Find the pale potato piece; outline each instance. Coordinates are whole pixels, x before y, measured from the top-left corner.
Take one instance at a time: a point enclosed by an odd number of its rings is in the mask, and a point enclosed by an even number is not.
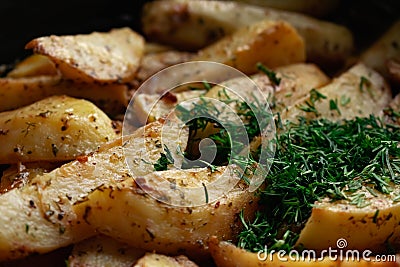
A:
[[[219,189],[222,196],[217,201],[206,203],[204,192],[201,183],[207,184],[218,177],[223,171],[228,171],[232,178],[236,179],[236,173],[232,168],[220,167],[212,172],[207,168],[162,171],[151,173],[136,181],[145,182],[146,191],[152,192],[153,196],[147,195],[133,179],[128,179],[123,182],[111,187],[101,187],[89,195],[87,200],[74,207],[76,214],[84,214],[85,220],[100,233],[111,236],[130,245],[148,250],[153,250],[158,253],[175,255],[184,254],[195,260],[203,260],[210,256],[206,250],[206,244],[209,238],[214,235],[223,240],[236,240],[238,234],[241,229],[239,214],[243,209],[245,218],[252,218],[257,207],[257,195],[247,190],[247,186],[240,183],[228,192],[225,185]],[[189,187],[197,185],[199,190],[192,195],[181,193],[182,188],[173,191],[173,187],[160,188],[163,178],[169,181],[176,180],[176,184],[182,185],[187,182]],[[203,198],[203,205],[182,207],[163,203],[154,198],[168,199],[174,202],[191,201],[190,197]]]
[[[314,104],[315,111],[303,110],[312,107],[312,102],[309,95],[300,99],[294,103],[294,105],[282,111],[281,116],[283,120],[295,120],[299,115],[309,119],[318,118],[324,118],[334,120],[368,116],[371,114],[379,115],[382,110],[387,106],[392,98],[391,90],[384,78],[377,72],[361,63],[359,63],[337,77],[333,79],[331,83],[316,90],[327,98],[317,99]]]
[[[360,55],[359,60],[369,67],[374,69],[386,78],[390,78],[390,75],[387,64],[392,59],[400,60],[400,20],[396,21],[387,29],[385,33],[368,48]]]
[[[274,20],[283,20],[291,24],[303,38],[307,52],[307,61],[316,63],[321,66],[330,67],[343,64],[354,50],[353,33],[344,26],[317,19],[298,13],[240,3],[233,1],[206,1],[174,0],[172,1],[154,1],[147,3],[144,7],[142,15],[142,22],[144,34],[150,39],[182,49],[195,51],[209,45],[224,36],[231,34],[240,28],[265,19]]]
[[[139,177],[152,172],[154,168],[153,164],[160,157],[160,153],[166,153],[160,145],[164,124],[158,122],[154,122],[143,127],[123,139],[119,138],[102,146],[98,151],[88,156],[81,157],[56,169],[49,173],[37,176],[26,186],[12,190],[0,196],[0,256],[0,261],[21,258],[31,254],[44,253],[78,242],[95,235],[94,227],[87,224],[86,212],[84,209],[82,214],[78,214],[74,206],[80,202],[84,201],[91,192],[103,186],[117,185],[120,181],[127,179],[133,181],[132,176]],[[174,140],[179,139],[184,150],[188,135],[183,134],[184,130],[180,129],[165,133],[162,138]],[[125,154],[138,161],[138,168],[127,169]]]
[[[285,1],[279,0],[236,0],[236,1],[260,6],[269,7],[290,11],[307,14],[313,16],[318,17],[322,17],[334,11],[338,6],[341,0],[327,0],[323,1],[317,0],[283,0]]]
[[[98,149],[100,145],[112,140],[116,138],[116,134],[112,126],[112,122],[108,116],[91,102],[66,96],[53,96],[15,110],[0,113],[0,128],[1,130],[0,141],[2,145],[0,149],[0,164],[7,164],[21,162],[44,161],[63,161],[75,159],[76,157],[86,155]]]
[[[218,240],[217,238],[213,237],[209,243],[209,249],[217,267],[304,267],[308,266],[327,267],[348,267],[352,266],[356,267],[393,267],[397,266],[396,262],[382,262],[374,261],[373,257],[370,257],[371,261],[361,259],[360,261],[341,261],[337,260],[335,261],[326,256],[322,259],[312,261],[304,260],[297,261],[291,260],[287,254],[278,256],[278,251],[271,256],[270,254],[266,255],[262,253],[258,256],[257,253],[253,253],[237,247],[233,244],[228,242]],[[260,256],[261,260],[258,258]],[[301,252],[299,252],[300,256]]]
[[[163,52],[169,51],[174,49],[173,48],[169,46],[158,43],[152,42],[145,42],[144,49],[144,56],[151,54]]]
[[[374,197],[367,189],[359,190],[366,195],[366,202],[370,204],[365,207],[361,208],[351,204],[346,200],[333,202],[329,199],[324,199],[315,203],[310,217],[301,232],[298,240],[297,245],[301,244],[310,249],[314,249],[320,251],[329,247],[335,247],[338,239],[345,239],[347,243],[346,249],[355,249],[360,251],[368,249],[375,253],[382,253],[387,252],[388,244],[399,250],[400,246],[398,242],[400,238],[400,202],[393,201],[400,193],[400,186],[393,186],[393,192],[389,195],[376,192]]]
[[[145,254],[145,250],[134,248],[107,236],[99,235],[94,237],[93,237],[75,244],[68,260],[69,267],[130,267],[140,258]]]
[[[121,84],[114,84],[106,85],[90,83],[84,83],[63,79],[59,76],[46,76],[27,77],[17,78],[0,78],[0,111],[6,111],[22,107],[51,96],[60,95],[66,95],[77,98],[82,98],[90,101],[100,108],[110,116],[124,113],[129,102],[128,86]]]
[[[54,35],[36,38],[26,44],[26,49],[32,49],[34,53],[47,56],[54,62],[61,73],[66,78],[92,83],[94,82],[107,83],[119,83],[129,81],[133,79],[137,71],[144,52],[144,38],[139,34],[126,27],[113,29],[108,32],[93,32],[89,34],[84,34],[60,36]]]
[[[302,38],[290,24],[284,21],[278,21],[262,20],[248,26],[240,28],[231,35],[227,36],[203,49],[199,51],[198,56],[193,58],[192,60],[214,61],[231,66],[247,74],[254,74],[257,70],[256,65],[259,62],[271,68],[305,61],[305,46]]]
[[[32,54],[34,55],[29,56],[22,61],[17,64],[7,75],[7,77],[14,78],[30,77],[35,76],[40,76],[45,75],[54,76],[59,74],[57,69],[54,63],[46,56],[36,54]]]
[[[153,253],[145,253],[147,254],[140,259],[138,261],[133,267],[198,267],[198,265],[192,261],[187,258],[186,256],[182,255],[174,257]]]

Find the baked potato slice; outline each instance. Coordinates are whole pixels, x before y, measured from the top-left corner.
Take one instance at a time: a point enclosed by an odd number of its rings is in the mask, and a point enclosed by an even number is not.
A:
[[[388,64],[390,64],[390,60],[400,60],[400,20],[397,20],[390,26],[382,36],[378,39],[360,55],[359,60],[369,67],[377,71],[387,79],[391,78],[391,76]]]
[[[239,213],[244,210],[244,218],[252,218],[257,205],[257,196],[247,190],[247,186],[239,182],[232,191],[226,192],[226,186],[218,187],[215,193],[222,196],[214,202],[208,202],[204,187],[211,195],[210,183],[224,172],[229,179],[238,180],[234,168],[220,167],[212,172],[209,168],[158,171],[136,179],[128,179],[114,186],[108,186],[100,187],[89,195],[87,200],[74,206],[75,213],[83,215],[86,222],[90,224],[97,232],[113,237],[132,246],[164,254],[173,255],[185,254],[194,260],[205,260],[209,255],[205,248],[209,238],[214,235],[223,240],[235,240],[241,228],[239,220]],[[203,205],[181,206],[181,202],[189,204],[197,198],[202,200]],[[160,187],[163,181],[182,186],[174,188],[174,186]],[[185,193],[184,188],[197,187],[194,192]],[[142,188],[152,193],[152,197],[145,193]],[[169,200],[174,205],[162,203]]]
[[[47,56],[56,64],[57,68],[62,74],[66,78],[84,82],[92,83],[96,82],[101,83],[116,83],[127,82],[133,79],[139,67],[140,61],[144,52],[144,38],[139,34],[127,27],[113,29],[108,32],[93,32],[89,34],[84,34],[60,36],[55,35],[40,37],[32,40],[26,44],[25,48],[30,49],[35,53]]]
[[[92,103],[88,101],[65,96],[53,96],[15,110],[0,113],[0,128],[2,133],[0,136],[0,141],[2,145],[0,149],[0,164],[10,164],[20,162],[47,161],[65,161],[75,159],[76,157],[86,155],[98,149],[99,146],[116,138],[116,134],[113,128],[111,119],[101,110]]]
[[[132,267],[198,267],[198,265],[183,255],[173,257],[160,254],[152,253],[146,253],[143,257],[138,260],[138,262]]]
[[[20,62],[8,73],[7,72],[7,77],[12,78],[17,78],[48,75],[51,76],[55,76],[59,74],[59,73],[54,63],[47,57],[42,55],[36,54],[32,54],[34,55],[29,56]]]
[[[383,109],[387,106],[392,98],[391,89],[383,77],[377,72],[361,63],[355,65],[348,70],[332,80],[332,82],[322,87],[315,91],[310,91],[309,95],[296,101],[293,106],[289,107],[281,112],[282,119],[287,120],[295,120],[299,115],[308,119],[320,118],[324,118],[332,120],[345,119],[349,119],[357,117],[368,117],[370,114],[379,115]]]
[[[96,234],[92,226],[86,223],[85,211],[80,215],[73,206],[85,200],[89,193],[103,186],[115,185],[126,179],[131,180],[132,174],[136,177],[142,176],[155,170],[153,165],[164,151],[160,145],[164,125],[158,121],[144,126],[122,140],[122,137],[101,146],[98,151],[90,155],[81,157],[60,167],[48,173],[36,176],[29,184],[0,195],[0,244],[0,260],[8,260],[26,257],[31,254],[42,254],[83,240]],[[163,135],[164,139],[180,140],[183,150],[187,141],[184,129],[180,131],[173,128],[169,133]],[[132,159],[138,158],[137,168],[129,170],[126,164],[126,154]]]
[[[247,74],[253,74],[258,71],[256,66],[259,62],[271,68],[294,63],[304,62],[306,58],[305,53],[305,45],[302,38],[295,29],[288,23],[284,21],[278,21],[262,20],[241,28],[230,35],[226,36],[214,43],[198,51],[198,55],[191,60],[206,61],[213,61],[225,64],[233,67]]]
[[[320,20],[298,13],[240,3],[233,1],[204,1],[175,0],[171,1],[155,1],[147,3],[143,8],[142,17],[143,33],[150,39],[182,49],[196,51],[216,41],[222,37],[233,33],[241,27],[247,26],[261,20],[282,20],[291,24],[303,38],[307,52],[307,61],[316,63],[321,66],[330,67],[344,63],[353,51],[354,47],[353,35],[351,31],[344,26]]]
[[[91,83],[86,83],[63,79],[59,75],[55,76],[40,76],[15,78],[0,78],[0,111],[6,111],[22,107],[51,96],[60,95],[67,95],[76,98],[82,98],[92,102],[111,117],[125,112],[129,99],[128,87],[123,84],[114,84],[106,85]]]
[[[68,258],[68,266],[71,267],[131,267],[139,258],[143,257],[146,251],[129,246],[112,238],[103,235],[100,235],[84,240],[74,245],[71,255]]]

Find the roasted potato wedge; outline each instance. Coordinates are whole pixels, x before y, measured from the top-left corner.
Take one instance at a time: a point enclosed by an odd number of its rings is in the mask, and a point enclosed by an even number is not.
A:
[[[125,112],[129,99],[128,86],[121,84],[116,84],[104,85],[89,83],[84,83],[63,79],[59,76],[37,76],[33,77],[11,78],[0,78],[0,111],[6,111],[22,107],[51,96],[60,95],[67,95],[76,98],[82,98],[91,101],[105,112],[111,117]]]
[[[74,205],[85,200],[88,194],[100,187],[115,184],[128,178],[133,181],[132,176],[139,177],[151,172],[155,169],[153,165],[164,151],[160,144],[164,125],[159,122],[154,122],[139,129],[122,140],[122,137],[104,145],[95,153],[81,157],[56,169],[49,173],[37,176],[27,185],[0,195],[0,228],[0,261],[25,257],[31,254],[42,254],[83,240],[96,234],[92,226],[87,224],[86,211],[82,214],[77,214],[78,209],[73,209]],[[164,139],[181,140],[182,149],[185,148],[187,133],[174,128],[163,135]],[[137,168],[128,171],[124,155],[129,155],[131,159],[137,159]],[[14,227],[9,227],[10,223]]]
[[[79,81],[91,83],[95,82],[102,83],[119,83],[129,81],[133,79],[139,67],[140,61],[144,52],[144,38],[140,35],[127,27],[109,30],[109,32],[93,32],[89,34],[84,34],[61,36],[54,35],[36,38],[26,44],[26,49],[32,49],[34,53],[48,56],[56,65],[63,77]]]
[[[183,255],[172,257],[160,254],[152,253],[145,253],[147,254],[140,259],[138,261],[133,267],[198,267],[198,265]]]
[[[317,92],[310,92],[309,96],[304,97],[295,102],[294,105],[282,111],[280,116],[285,120],[295,120],[299,115],[309,119],[322,117],[333,120],[344,119],[350,119],[356,117],[368,116],[371,114],[379,115],[382,110],[387,106],[392,98],[391,89],[383,77],[377,72],[361,63],[355,65],[338,77],[334,78],[331,83],[318,89]]]
[[[236,0],[236,1],[254,5],[257,5],[266,7],[270,7],[283,10],[306,14],[317,17],[323,17],[331,13],[339,6],[340,0],[326,0],[322,2],[318,0],[286,0],[282,1],[276,0]]]
[[[15,110],[0,113],[0,127],[1,131],[0,140],[2,144],[0,151],[0,163],[7,164],[21,162],[44,161],[63,161],[75,159],[76,157],[86,155],[98,149],[99,146],[116,138],[116,134],[112,126],[112,122],[108,116],[91,102],[66,96],[53,96]]]
[[[385,33],[368,48],[360,55],[359,60],[369,67],[377,71],[387,79],[391,77],[387,64],[388,64],[390,60],[400,60],[400,20],[399,20],[389,27]]]
[[[47,57],[42,55],[34,54],[29,56],[22,61],[17,64],[7,75],[7,77],[12,78],[16,78],[31,77],[47,75],[50,76],[55,76],[59,74],[59,73],[54,63]]]
[[[172,1],[155,1],[147,3],[144,7],[142,15],[143,33],[150,39],[182,49],[195,51],[211,44],[222,37],[231,34],[241,27],[249,25],[261,20],[282,20],[291,24],[303,38],[307,52],[307,61],[316,63],[321,66],[328,67],[342,64],[354,50],[353,35],[349,29],[344,26],[316,19],[302,14],[230,1],[203,1],[176,0]]]
[[[225,192],[227,187],[223,186],[219,189],[222,196],[216,201],[208,203],[203,190],[196,191],[195,195],[186,195],[180,193],[178,189],[174,190],[169,187],[165,190],[159,187],[163,180],[171,181],[175,180],[177,185],[183,185],[189,183],[189,187],[196,185],[202,190],[202,183],[209,184],[214,179],[218,178],[222,172],[228,171],[227,175],[237,179],[234,169],[228,169],[221,167],[212,172],[207,168],[162,171],[149,174],[138,180],[128,179],[114,186],[100,187],[88,196],[87,200],[74,206],[77,214],[83,214],[86,221],[100,233],[111,236],[132,246],[163,253],[175,255],[184,254],[196,260],[203,260],[207,258],[206,243],[209,238],[214,235],[223,240],[234,240],[241,228],[239,220],[239,214],[243,209],[245,218],[251,218],[257,206],[257,196],[247,190],[247,186],[240,183],[230,192]],[[168,200],[178,203],[182,201],[192,201],[191,197],[203,199],[204,205],[183,207],[165,204],[156,199]],[[153,196],[148,195],[137,185],[139,181],[148,192],[152,192]]]
[[[343,267],[348,266],[369,267],[367,266],[376,267],[394,267],[398,266],[397,263],[392,261],[388,262],[382,262],[374,261],[373,257],[370,257],[370,261],[366,260],[354,261],[345,261],[333,260],[327,257],[313,261],[314,260],[304,260],[296,261],[290,258],[288,254],[284,255],[279,255],[277,251],[274,255],[267,255],[263,253],[253,253],[237,247],[232,243],[224,241],[219,241],[216,237],[212,237],[209,243],[210,252],[215,262],[217,267],[296,267],[316,266],[325,267]]]
[[[263,20],[239,29],[231,35],[227,36],[199,51],[198,56],[194,57],[193,60],[206,61],[213,61],[225,64],[233,67],[247,74],[254,74],[257,70],[256,64],[259,62],[271,68],[305,61],[305,46],[302,38],[292,26],[284,21],[275,21]]]
[[[105,236],[100,235],[93,237],[75,244],[70,256],[68,258],[68,266],[71,267],[131,267],[139,258],[143,257],[146,251],[129,246],[112,238]]]

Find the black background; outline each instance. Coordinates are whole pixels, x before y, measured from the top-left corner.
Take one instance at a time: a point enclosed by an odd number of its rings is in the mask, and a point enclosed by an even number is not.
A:
[[[39,0],[35,1],[29,0],[1,0],[0,9],[0,23],[1,27],[0,34],[0,64],[10,64],[30,53],[24,49],[25,44],[33,38],[52,34],[61,35],[66,34],[89,33],[93,31],[107,31],[114,27],[128,26],[141,33],[140,20],[141,8],[146,1],[140,0],[79,0],[61,1]],[[378,37],[393,22],[400,17],[400,0],[343,0],[335,12],[322,19],[333,21],[348,26],[353,32],[357,48],[365,47]]]

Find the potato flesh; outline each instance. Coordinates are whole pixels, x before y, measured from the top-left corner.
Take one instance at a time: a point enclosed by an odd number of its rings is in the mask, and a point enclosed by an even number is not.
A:
[[[320,20],[302,14],[263,7],[243,4],[232,1],[198,1],[176,0],[174,1],[158,1],[146,4],[144,9],[142,21],[144,34],[149,38],[182,49],[197,50],[209,45],[224,36],[231,34],[240,28],[264,19],[275,20],[283,20],[293,25],[304,39],[307,52],[307,61],[316,63],[327,67],[342,64],[353,51],[353,36],[349,29],[343,26]]]
[[[14,69],[10,71],[7,75],[7,77],[12,78],[17,78],[30,77],[47,75],[50,76],[55,76],[59,74],[57,69],[54,63],[47,57],[43,55],[33,54],[22,61],[16,65]]]
[[[215,202],[193,207],[178,207],[165,204],[144,193],[133,180],[129,179],[117,186],[100,188],[89,195],[88,200],[77,205],[73,208],[79,213],[86,211],[86,220],[100,233],[111,236],[132,246],[167,254],[177,255],[182,253],[196,260],[203,260],[209,256],[205,249],[207,241],[213,234],[224,240],[235,240],[241,228],[238,218],[240,212],[243,208],[245,218],[251,218],[257,207],[257,198],[254,194],[247,191],[246,187],[239,186],[228,192]],[[206,168],[199,171],[197,178],[198,184],[209,176],[214,177],[215,174]],[[191,176],[192,169],[175,171],[171,177],[182,177]],[[158,174],[152,173],[142,178],[146,180],[153,179]],[[145,185],[147,189],[157,194],[158,188]],[[171,175],[172,170],[158,173],[163,177]]]
[[[310,103],[310,95],[296,101],[293,106],[282,111],[281,116],[283,120],[295,120],[299,115],[309,119],[320,118],[324,118],[332,120],[345,119],[351,119],[357,117],[364,117],[372,114],[379,115],[383,109],[387,106],[392,98],[391,90],[387,83],[380,74],[361,63],[355,65],[325,86],[317,90],[327,98],[325,99],[320,99],[315,102],[315,108],[318,112],[308,112],[301,109],[303,107],[307,107],[306,101]],[[336,103],[337,109],[333,109],[331,103],[332,101]]]
[[[0,137],[0,142],[3,144],[0,149],[0,163],[5,164],[21,162],[44,161],[62,161],[71,160],[94,151],[101,145],[116,138],[116,135],[112,126],[112,122],[104,112],[88,101],[65,96],[54,96],[42,100],[16,110],[0,113],[0,128],[3,134]]]
[[[133,267],[198,267],[198,265],[191,261],[185,256],[181,255],[181,256],[172,257],[160,254],[152,253],[148,253],[140,259],[139,260]]]
[[[111,116],[124,113],[129,102],[128,87],[122,84],[104,85],[78,82],[63,79],[59,76],[50,76],[42,76],[14,78],[0,78],[0,111],[6,111],[22,107],[51,96],[60,95],[67,95],[71,97],[86,99],[94,103],[105,112]]]
[[[225,37],[199,51],[198,55],[191,60],[205,60],[219,62],[233,67],[247,74],[254,74],[257,70],[256,66],[258,62],[262,63],[271,68],[305,61],[305,47],[302,37],[298,35],[297,31],[288,23],[284,21],[275,21],[263,20],[239,29],[231,35]]]
[[[88,82],[113,83],[126,82],[132,80],[137,71],[144,52],[144,38],[140,35],[127,27],[113,29],[108,32],[93,32],[89,34],[58,36],[54,35],[36,38],[26,44],[26,49],[32,49],[34,53],[48,56],[57,66],[63,77],[80,81]]]
[[[86,157],[82,157],[58,168],[49,173],[37,176],[26,186],[12,190],[0,196],[0,242],[0,260],[5,260],[21,258],[34,253],[45,253],[70,244],[78,242],[96,234],[93,228],[86,223],[85,212],[79,215],[72,205],[84,200],[93,190],[104,185],[111,185],[132,177],[131,172],[127,167],[125,160],[125,155],[129,155],[133,158],[144,158],[139,154],[144,152],[158,158],[163,149],[157,145],[161,138],[161,130],[163,126],[160,122],[156,122],[139,129],[130,136],[125,138],[123,143],[122,138],[104,145],[95,153]],[[139,167],[134,174],[140,176],[153,171],[153,162],[147,163],[140,161]],[[180,136],[183,140],[185,136],[175,132],[174,137]]]

